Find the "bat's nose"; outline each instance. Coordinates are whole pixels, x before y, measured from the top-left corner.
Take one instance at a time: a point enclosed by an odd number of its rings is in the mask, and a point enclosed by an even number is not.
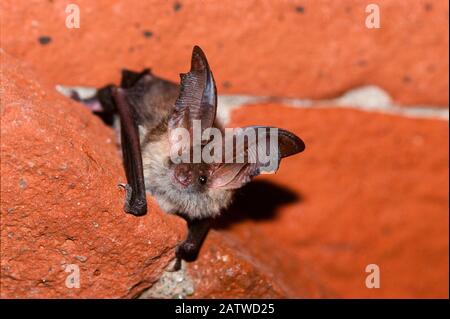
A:
[[[187,186],[191,184],[192,180],[192,171],[187,165],[181,164],[175,168],[174,176],[177,181],[184,186]]]

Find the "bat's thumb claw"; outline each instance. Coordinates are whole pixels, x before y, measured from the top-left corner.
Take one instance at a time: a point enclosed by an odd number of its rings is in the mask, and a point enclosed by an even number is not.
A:
[[[127,189],[127,187],[131,187],[127,184],[123,183],[118,183],[117,185],[122,188]]]
[[[126,192],[125,207],[127,212],[128,212],[132,196],[132,188],[129,184],[119,183],[118,186],[124,188]]]
[[[128,184],[119,183],[118,186],[124,188],[126,191],[126,195],[124,207],[125,212],[128,213],[132,214],[136,216],[141,216],[146,214],[147,212],[147,205],[146,201],[140,201],[138,200],[132,201],[132,197],[133,191],[132,187]]]

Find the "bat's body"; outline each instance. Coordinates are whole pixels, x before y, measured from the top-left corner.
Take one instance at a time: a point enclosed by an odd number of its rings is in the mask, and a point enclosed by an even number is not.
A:
[[[150,192],[157,200],[162,209],[168,212],[178,214],[187,220],[189,230],[188,238],[178,247],[176,269],[181,266],[181,259],[190,260],[195,259],[209,228],[210,219],[219,215],[222,210],[230,204],[234,190],[242,186],[261,172],[263,165],[259,162],[229,163],[186,162],[182,163],[174,162],[170,156],[173,143],[170,133],[181,127],[192,133],[195,121],[201,122],[201,131],[210,128],[218,128],[222,135],[224,131],[215,119],[217,103],[216,86],[205,55],[199,47],[194,47],[190,72],[181,76],[181,86],[156,77],[147,70],[139,73],[124,70],[120,87],[108,86],[98,90],[96,97],[88,100],[78,99],[90,105],[100,104],[104,115],[119,114],[121,126],[121,144],[127,178],[125,211],[137,215],[144,215],[147,211],[145,191]],[[278,159],[303,151],[305,145],[297,136],[279,128],[277,135],[278,147],[275,151]],[[245,154],[255,153],[260,145],[247,143],[244,150]],[[256,131],[258,127],[245,127],[242,132]],[[269,134],[263,136],[264,144],[269,140]],[[105,122],[110,122],[110,116],[103,116]]]

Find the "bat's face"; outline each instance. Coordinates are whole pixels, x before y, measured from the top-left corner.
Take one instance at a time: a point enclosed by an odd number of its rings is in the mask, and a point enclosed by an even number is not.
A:
[[[215,165],[200,163],[184,163],[176,164],[172,162],[167,154],[166,139],[163,139],[159,141],[148,145],[143,149],[143,158],[145,181],[145,188],[157,199],[158,203],[163,210],[170,213],[182,213],[194,218],[202,218],[220,215],[220,211],[230,203],[232,196],[232,190],[225,187],[219,188],[212,185],[216,179],[214,172],[216,172]]]
[[[200,163],[185,163],[175,164],[171,163],[169,167],[172,173],[172,177],[173,181],[175,187],[178,187],[190,192],[205,192],[209,188],[209,184],[212,177],[213,168],[211,165]]]

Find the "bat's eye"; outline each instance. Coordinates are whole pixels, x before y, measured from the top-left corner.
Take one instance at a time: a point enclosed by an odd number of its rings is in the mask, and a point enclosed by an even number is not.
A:
[[[206,184],[207,180],[207,177],[203,175],[199,177],[199,183],[203,185]]]

